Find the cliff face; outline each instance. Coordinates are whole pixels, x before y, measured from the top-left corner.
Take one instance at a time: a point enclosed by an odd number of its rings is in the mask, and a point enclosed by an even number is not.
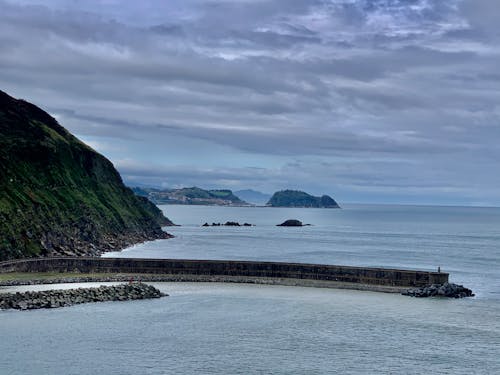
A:
[[[172,224],[155,205],[144,198],[138,197],[123,184],[120,176],[110,161],[87,146],[58,124],[56,120],[39,108],[23,100],[16,100],[0,90],[0,260],[25,257],[52,255],[96,255],[106,251],[117,250],[137,242],[159,238],[166,238],[170,235],[161,230],[161,226]]]
[[[325,195],[318,197],[313,196],[301,191],[289,190],[285,190],[274,193],[270,200],[268,201],[267,205],[273,207],[299,207],[322,208],[339,208],[337,202],[332,198],[327,195]]]

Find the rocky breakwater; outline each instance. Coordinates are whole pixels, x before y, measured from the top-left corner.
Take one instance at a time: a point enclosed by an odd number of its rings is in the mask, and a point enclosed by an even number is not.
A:
[[[418,297],[448,297],[453,298],[474,297],[473,291],[463,286],[451,283],[445,283],[443,284],[434,284],[420,288],[406,290],[402,294],[407,296]]]
[[[152,286],[141,283],[131,283],[115,286],[102,286],[95,288],[83,288],[63,290],[51,290],[35,292],[13,293],[8,293],[0,294],[0,309],[10,309],[27,310],[45,308],[54,308],[71,306],[77,304],[94,302],[117,301],[135,300],[157,298],[163,297],[167,295]]]

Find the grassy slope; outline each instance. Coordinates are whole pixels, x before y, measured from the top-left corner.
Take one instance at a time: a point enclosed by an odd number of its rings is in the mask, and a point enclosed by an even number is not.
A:
[[[0,259],[6,259],[57,253],[59,248],[74,243],[99,244],[106,236],[111,237],[129,232],[158,231],[160,226],[170,224],[157,208],[146,200],[136,197],[131,190],[124,186],[118,173],[110,162],[74,137],[45,112],[29,103],[11,98],[0,90]]]

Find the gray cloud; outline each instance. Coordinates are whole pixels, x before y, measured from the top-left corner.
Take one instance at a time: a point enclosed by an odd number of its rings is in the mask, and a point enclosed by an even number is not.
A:
[[[161,183],[257,187],[266,190],[292,185],[317,191],[332,186],[353,200],[384,200],[396,190],[401,192],[401,201],[433,201],[448,191],[458,203],[478,202],[477,195],[490,204],[499,204],[498,181],[490,175],[500,154],[495,140],[500,138],[498,72],[500,35],[494,15],[500,8],[495,0],[431,2],[423,0],[243,1],[142,1],[117,4],[95,0],[79,2],[25,0],[16,2],[0,0],[0,88],[45,107],[73,132],[96,145],[113,144],[114,148],[100,148],[133,181],[146,180]],[[154,172],[148,168],[143,155],[151,155]],[[298,171],[291,167],[291,160],[298,163]],[[130,160],[126,167],[117,161]]]

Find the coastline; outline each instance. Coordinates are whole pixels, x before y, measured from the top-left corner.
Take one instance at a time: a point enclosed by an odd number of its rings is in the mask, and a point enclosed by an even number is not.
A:
[[[140,231],[127,231],[123,233],[105,234],[101,238],[90,244],[86,243],[75,238],[71,238],[72,244],[71,248],[67,247],[62,247],[58,250],[50,254],[54,256],[68,256],[72,257],[85,256],[99,256],[108,252],[121,251],[129,247],[146,242],[162,239],[169,239],[174,237],[173,235],[161,229],[151,229]]]

